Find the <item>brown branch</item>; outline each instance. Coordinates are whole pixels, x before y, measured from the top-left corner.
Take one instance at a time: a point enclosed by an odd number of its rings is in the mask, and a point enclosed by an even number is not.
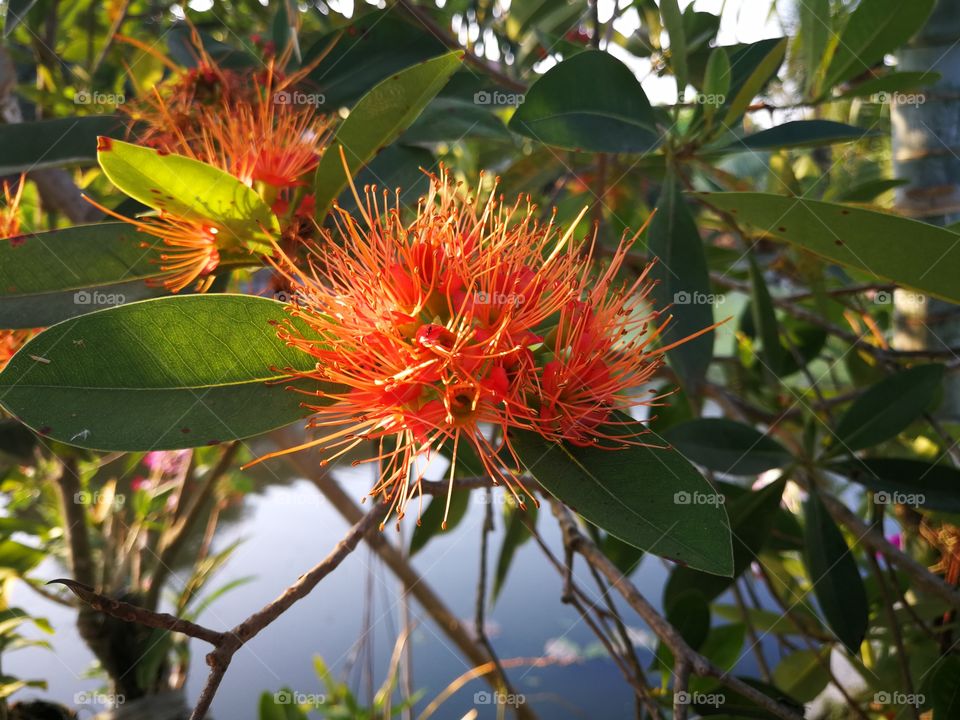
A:
[[[90,607],[120,620],[137,623],[148,627],[162,629],[183,634],[216,645],[222,641],[223,634],[167,613],[158,613],[136,605],[111,598],[95,591],[93,587],[71,579],[58,578],[48,581],[46,585],[61,584],[65,586]]]
[[[626,601],[640,616],[654,632],[670,649],[677,661],[685,663],[693,673],[705,677],[712,677],[731,690],[750,700],[779,718],[786,720],[802,720],[802,716],[793,709],[783,705],[734,676],[730,675],[690,647],[679,633],[646,599],[592,541],[581,533],[567,508],[556,501],[551,501],[552,510],[561,527],[565,545],[578,553],[601,572]]]

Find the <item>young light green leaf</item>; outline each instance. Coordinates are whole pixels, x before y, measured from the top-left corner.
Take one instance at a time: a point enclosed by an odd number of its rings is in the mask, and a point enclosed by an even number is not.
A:
[[[269,248],[268,237],[279,235],[279,224],[270,207],[255,191],[224,171],[188,157],[170,154],[101,136],[98,147],[98,160],[102,169],[113,184],[129,196],[155,210],[164,211],[181,218],[214,224],[228,235],[221,240],[257,250]]]
[[[652,108],[638,80],[626,65],[609,54],[601,51],[585,51],[570,57],[548,71],[526,93],[524,101],[510,119],[509,128],[515,132],[545,144],[575,150],[618,153],[646,153],[656,148],[661,140]]]
[[[533,432],[518,431],[511,438],[511,443],[530,474],[549,492],[593,524],[636,547],[710,573],[728,576],[734,571],[729,521],[719,495],[691,464],[678,453],[659,448],[635,447],[628,449],[583,448],[548,442]]]
[[[330,145],[325,151],[315,174],[314,187],[317,220],[322,221],[336,198],[348,183],[341,156],[342,149],[352,177],[380,151],[399,137],[416,119],[431,100],[436,96],[456,70],[461,66],[462,52],[449,53],[415,65],[389,77],[379,83],[360,99],[339,127]]]
[[[281,303],[260,297],[232,295],[188,295],[147,300],[96,312],[59,323],[32,339],[0,373],[0,405],[42,435],[73,445],[101,450],[140,451],[194,447],[250,437],[294,422],[308,413],[301,405],[302,395],[285,390],[283,367],[309,371],[315,364],[311,356],[288,346],[277,337],[276,323],[289,319]]]
[[[704,76],[703,93],[707,101],[702,105],[705,118],[709,124],[717,110],[725,101],[730,88],[731,78],[731,67],[727,51],[722,47],[716,47],[711,52],[708,58]]]
[[[953,302],[960,302],[960,286],[956,281],[960,259],[960,245],[954,232],[926,223],[891,214],[838,204],[772,194],[748,192],[698,193],[708,205],[733,214],[739,221],[760,231],[776,236],[823,257],[866,273],[871,277],[896,282]]]
[[[780,341],[779,326],[771,296],[764,277],[752,253],[749,257],[749,270],[751,285],[751,305],[754,327],[758,330],[761,341],[760,356],[766,369],[774,376],[781,375],[785,366],[785,349]]]
[[[819,85],[830,57],[828,53],[832,32],[832,20],[829,0],[804,0],[798,7],[800,26],[800,35],[802,66],[806,77],[805,90],[808,94],[817,95]]]
[[[829,626],[852,654],[857,655],[868,625],[868,600],[856,561],[840,531],[817,495],[813,493],[805,504],[805,561],[813,591],[822,612]]]

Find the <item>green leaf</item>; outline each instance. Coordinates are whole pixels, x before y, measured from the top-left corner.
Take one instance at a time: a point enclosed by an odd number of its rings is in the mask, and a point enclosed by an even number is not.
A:
[[[960,660],[955,653],[938,659],[935,668],[928,674],[923,686],[923,693],[926,698],[926,706],[933,710],[935,720],[954,718],[960,716]]]
[[[333,30],[316,41],[307,52],[305,65],[324,52],[323,60],[309,73],[309,82],[323,94],[325,106],[332,109],[351,105],[374,86],[391,75],[446,52],[446,46],[421,23],[407,20],[400,12],[366,13],[345,27]]]
[[[783,658],[773,672],[773,680],[777,687],[788,693],[794,698],[801,702],[811,702],[826,686],[831,679],[826,667],[829,667],[829,649],[822,650],[798,650]]]
[[[672,176],[667,176],[648,233],[648,248],[651,258],[658,259],[651,272],[651,278],[658,281],[651,294],[658,306],[674,305],[674,317],[663,336],[663,343],[670,343],[697,332],[713,324],[712,298],[707,263],[702,240],[689,208]],[[711,331],[670,351],[667,357],[686,385],[694,388],[702,382],[713,355],[714,332]]]
[[[759,332],[761,343],[760,355],[766,370],[776,377],[782,375],[785,368],[785,350],[781,342],[779,332],[779,324],[771,296],[762,273],[753,254],[749,255],[749,272],[751,284],[751,304],[754,326]]]
[[[716,472],[738,475],[756,475],[774,468],[784,467],[792,461],[792,456],[779,442],[750,426],[723,418],[703,418],[693,420],[671,427],[665,432],[664,437],[690,460]]]
[[[896,373],[876,384],[855,400],[840,420],[834,433],[837,449],[852,452],[872,446],[891,438],[906,428],[926,410],[930,409],[939,393],[944,378],[945,368],[938,364],[916,366]]]
[[[868,625],[868,604],[866,592],[855,558],[848,547],[845,539],[817,495],[812,493],[805,504],[805,560],[814,594],[828,625],[852,654],[857,655]]]
[[[806,0],[798,5],[800,23],[801,51],[800,56],[806,76],[806,93],[817,95],[816,89],[823,74],[825,63],[828,59],[827,50],[832,33],[832,23],[829,0]]]
[[[79,226],[22,236],[12,241],[0,242],[0,328],[33,328],[49,326],[64,319],[105,307],[163,294],[163,289],[148,288],[144,281],[161,275],[155,254],[141,247],[140,243],[147,237],[125,222]]]
[[[832,203],[764,193],[698,193],[707,204],[732,214],[741,222],[780,238],[832,261],[867,273],[870,277],[897,282],[952,302],[960,302],[960,286],[956,281],[960,259],[960,246],[955,233],[926,223],[886,213]]]
[[[789,122],[740,138],[721,149],[725,152],[750,151],[762,151],[782,148],[799,147],[812,147],[839,143],[860,141],[865,138],[877,136],[877,132],[829,120],[802,120]]]
[[[725,100],[730,87],[731,79],[731,68],[728,53],[723,47],[716,47],[710,52],[704,74],[703,93],[707,98],[707,100],[724,98],[720,105]],[[710,123],[719,106],[717,102],[707,102],[702,105],[705,118]]]
[[[512,137],[499,117],[484,106],[458,98],[439,97],[429,104],[420,116],[401,137],[401,141],[407,143],[420,143],[459,142],[466,139],[479,138],[511,141]]]
[[[678,97],[682,102],[687,83],[687,50],[683,19],[677,0],[660,0],[660,10],[664,26],[668,33],[670,41],[670,65],[676,79]]]
[[[678,453],[659,448],[633,447],[629,449],[583,448],[548,442],[532,432],[517,431],[511,441],[526,469],[545,489],[588,521],[631,545],[710,573],[729,576],[733,570],[729,520],[719,495],[691,464]],[[620,435],[625,429],[619,428],[615,432]],[[634,429],[643,430],[639,422]]]
[[[423,548],[433,537],[444,532],[442,526],[447,500],[446,496],[435,496],[422,514],[412,534],[409,551],[409,555],[413,556]],[[450,508],[447,520],[447,528],[445,532],[449,532],[457,526],[465,516],[470,504],[471,490],[455,490],[450,499]]]
[[[439,92],[451,76],[461,65],[462,52],[458,51],[439,56],[404,70],[380,82],[358,101],[347,118],[340,125],[330,145],[324,153],[316,172],[314,186],[318,221],[323,221],[333,201],[348,184],[340,151],[344,151],[351,177],[378,153],[397,139],[401,133],[409,127],[427,105]]]
[[[887,100],[882,95],[890,93],[896,93],[914,90],[937,82],[941,77],[939,73],[927,71],[921,72],[888,72],[878,77],[872,77],[837,96],[844,99],[860,97],[869,97],[878,101]],[[877,95],[881,97],[872,98]]]
[[[353,178],[356,187],[361,188],[367,185],[375,185],[381,190],[400,190],[400,201],[402,205],[415,206],[418,198],[429,189],[429,178],[425,172],[433,169],[436,164],[435,159],[431,152],[423,148],[404,145],[398,142],[388,147],[380,153]],[[340,208],[355,215],[359,214],[353,193],[348,189],[343,191],[337,201]]]
[[[935,4],[935,0],[913,0],[907,3],[900,0],[861,0],[849,18],[837,42],[836,48],[825,75],[823,87],[829,89],[869,70],[889,52],[901,46],[923,27]]]
[[[230,235],[221,242],[235,241],[239,245],[248,245],[253,249],[263,249],[270,235],[279,235],[279,224],[269,206],[255,191],[231,175],[212,166],[184,156],[161,153],[155,150],[102,136],[98,150],[98,158],[101,168],[114,185],[126,194],[154,210],[165,211],[181,218],[215,224]]]
[[[851,480],[877,492],[876,502],[886,502],[878,493],[886,493],[889,501],[912,505],[949,513],[960,513],[960,471],[950,466],[903,458],[866,458],[827,466],[830,470],[838,472]]]
[[[756,42],[731,58],[731,68],[738,69],[742,60],[744,70],[750,70],[749,75],[733,78],[731,85],[732,99],[728,99],[723,125],[731,128],[743,114],[753,100],[776,73],[784,58],[787,46],[787,38]]]
[[[123,125],[120,119],[114,116],[98,116],[61,118],[22,123],[0,124],[0,146],[4,149],[0,161],[0,175],[8,175],[37,169],[77,165],[94,165],[97,157],[97,136],[123,132]]]
[[[548,145],[576,150],[618,153],[647,153],[656,148],[661,140],[651,105],[634,74],[620,61],[603,51],[585,51],[570,57],[549,70],[527,92],[524,101],[510,119],[509,128],[515,132]]]
[[[37,439],[34,433],[17,420],[6,418],[0,420],[0,453],[5,453],[21,461],[29,461],[33,456],[33,451],[37,444]],[[3,534],[3,518],[0,518],[0,534]]]
[[[707,638],[710,632],[710,608],[702,593],[698,590],[692,588],[680,593],[671,599],[670,605],[665,608],[667,621],[677,630],[692,649],[699,650]]]
[[[733,541],[733,571],[725,577],[711,576],[690,567],[678,567],[673,570],[664,588],[663,607],[670,607],[678,596],[689,590],[696,590],[709,602],[718,597],[748,568],[769,540],[786,481],[782,478],[760,490],[747,492],[727,505]]]
[[[491,591],[491,603],[495,603],[503,587],[510,567],[516,552],[519,547],[530,539],[531,535],[526,523],[530,523],[535,526],[537,518],[537,507],[532,503],[528,503],[526,510],[521,509],[514,503],[510,502],[504,506],[504,520],[506,529],[495,569],[494,580]]]
[[[46,555],[43,551],[9,539],[0,540],[0,575],[8,572],[21,577],[38,565],[45,559]]]
[[[5,4],[5,14],[4,37],[8,37],[18,25],[22,23],[25,19],[27,14],[32,8],[36,4],[37,0],[8,0]]]
[[[868,203],[873,201],[882,194],[901,186],[909,184],[909,180],[898,178],[880,178],[859,183],[841,192],[835,199],[840,202],[859,203]]]
[[[276,337],[275,323],[289,319],[281,303],[259,297],[231,295],[189,295],[154,299],[103,310],[59,323],[32,339],[0,374],[0,404],[42,435],[77,446],[103,450],[140,451],[192,447],[250,437],[292,423],[305,415],[300,396],[275,383],[285,376],[276,368],[313,369],[313,357],[287,346]]]

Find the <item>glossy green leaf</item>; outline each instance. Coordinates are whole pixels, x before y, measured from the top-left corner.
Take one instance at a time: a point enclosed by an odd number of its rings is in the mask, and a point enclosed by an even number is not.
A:
[[[148,288],[143,281],[160,276],[155,254],[141,247],[139,243],[148,238],[127,223],[93,224],[21,236],[11,241],[0,242],[0,328],[32,328],[49,326],[64,319],[110,306],[163,294],[163,289]]]
[[[435,496],[420,517],[412,535],[408,555],[413,556],[423,548],[430,540],[444,532],[448,532],[454,529],[464,518],[469,507],[472,495],[470,490],[455,490],[451,496],[446,531],[443,530],[443,519],[446,511],[447,499],[445,495]]]
[[[663,607],[670,607],[678,596],[689,590],[695,590],[701,593],[709,603],[726,590],[752,563],[769,539],[786,480],[781,479],[757,491],[748,492],[732,501],[727,506],[733,542],[733,572],[726,577],[705,574],[692,567],[678,567],[673,570],[664,588]]]
[[[810,702],[825,688],[830,679],[830,675],[827,669],[829,665],[829,650],[826,654],[821,650],[813,650],[805,649],[796,651],[785,657],[773,671],[773,679],[776,686],[780,688],[801,702]]]
[[[716,47],[710,52],[704,74],[703,93],[707,99],[713,98],[719,100],[721,97],[725,99],[730,88],[731,78],[731,69],[729,57],[725,47]],[[719,108],[718,102],[707,102],[702,105],[704,115],[709,123]]]
[[[656,148],[661,140],[651,105],[634,74],[620,61],[603,51],[585,51],[568,58],[551,69],[535,82],[525,95],[525,99],[511,118],[509,128],[515,132],[548,145],[576,150],[618,153],[646,153]]]
[[[859,649],[867,629],[869,612],[866,591],[854,556],[848,547],[845,539],[819,498],[815,494],[810,496],[804,506],[805,524],[805,560],[814,594],[827,623],[843,644],[855,655],[859,653]]]
[[[104,172],[114,185],[126,194],[154,210],[165,211],[181,218],[216,224],[228,236],[219,240],[258,249],[268,248],[268,235],[279,235],[279,224],[269,206],[255,191],[224,171],[185,156],[161,153],[155,150],[108,138],[101,138],[97,158]]]
[[[95,164],[97,156],[97,138],[102,135],[123,133],[123,124],[117,116],[93,116],[61,118],[22,123],[0,124],[0,147],[4,148],[0,160],[0,175],[6,175],[44,168]]]
[[[664,26],[668,32],[670,43],[670,66],[676,79],[678,97],[683,98],[687,82],[687,46],[683,18],[677,0],[660,0],[660,10]]]
[[[536,506],[532,503],[527,503],[526,510],[521,509],[511,501],[505,505],[503,517],[505,528],[505,532],[495,568],[493,582],[491,590],[491,602],[496,602],[503,587],[517,550],[532,537],[527,522],[535,527],[538,513]]]
[[[668,429],[663,437],[692,461],[716,472],[738,475],[756,475],[774,468],[783,467],[792,461],[792,456],[779,442],[750,426],[723,418],[701,418],[682,423]]]
[[[944,377],[945,369],[943,365],[931,364],[917,366],[896,373],[876,384],[855,400],[840,420],[834,432],[837,449],[852,452],[875,445],[892,437],[907,427],[926,410],[930,409],[939,393]]]
[[[485,106],[457,98],[439,97],[429,104],[420,116],[401,137],[401,142],[412,143],[428,143],[449,142],[454,143],[475,138],[511,141],[512,137],[501,120]]]
[[[926,223],[886,213],[832,203],[764,193],[699,193],[699,197],[710,205],[734,215],[741,223],[785,240],[834,262],[854,268],[878,279],[893,281],[954,302],[960,302],[960,285],[955,281],[960,267],[960,245],[954,232]]]
[[[357,188],[374,185],[381,190],[400,191],[399,198],[402,206],[415,207],[419,197],[425,194],[429,187],[429,178],[426,173],[434,170],[437,162],[432,153],[424,148],[404,145],[397,142],[382,151],[353,178]],[[355,215],[358,215],[356,201],[351,190],[346,188],[336,202],[340,208]]]
[[[0,404],[41,435],[74,445],[101,450],[140,451],[193,447],[250,437],[294,422],[305,415],[300,394],[285,390],[279,368],[313,369],[313,357],[285,345],[277,338],[274,324],[289,318],[280,302],[251,296],[225,295],[186,295],[148,300],[88,314],[59,323],[32,339],[0,374]]]
[[[587,520],[624,541],[652,553],[675,560],[710,573],[730,576],[733,566],[729,521],[718,494],[693,466],[678,453],[658,448],[636,447],[629,449],[583,448],[548,442],[532,432],[518,431],[511,441],[526,469],[545,489]]]
[[[775,41],[763,41],[754,44],[731,58],[731,68],[736,70],[742,61],[744,69],[750,69],[749,74],[741,78],[735,78],[731,84],[732,97],[728,99],[723,124],[731,128],[743,114],[753,100],[776,73],[784,58],[787,46],[787,39],[783,38]]]
[[[934,6],[936,0],[913,0],[906,2],[899,0],[861,0],[849,18],[837,42],[835,51],[825,74],[823,88],[829,89],[843,82],[868,71],[888,53],[906,42],[924,25]]]
[[[889,502],[896,502],[949,513],[960,513],[960,471],[950,466],[903,458],[864,458],[829,466],[832,470],[878,493],[875,501],[886,502],[880,493],[885,493]]]
[[[670,603],[665,609],[667,619],[673,627],[677,630],[692,649],[699,650],[707,638],[710,632],[710,609],[707,601],[698,589],[688,589],[672,598]]]
[[[352,176],[384,148],[394,142],[417,118],[430,101],[436,96],[451,76],[461,65],[462,52],[452,52],[421,63],[393,75],[379,83],[358,101],[347,118],[340,125],[330,145],[325,151],[315,174],[314,185],[318,221],[322,221],[333,201],[348,184],[341,156],[342,148]]]
[[[713,324],[712,296],[706,259],[702,240],[690,210],[680,191],[677,182],[669,176],[663,186],[655,214],[648,230],[648,248],[651,258],[657,259],[650,276],[658,282],[651,293],[657,306],[674,305],[673,319],[663,336],[664,343],[673,342],[695,333]],[[714,332],[709,332],[668,352],[670,362],[688,387],[696,387],[702,382],[713,355]]]
[[[877,132],[829,120],[803,120],[783,123],[772,128],[748,135],[731,143],[722,150],[727,152],[748,151],[764,151],[782,148],[819,146],[847,142],[853,142],[878,135]]]

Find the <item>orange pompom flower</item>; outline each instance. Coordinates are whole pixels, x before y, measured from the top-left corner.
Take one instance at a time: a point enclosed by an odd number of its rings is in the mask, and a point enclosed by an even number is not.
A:
[[[507,205],[492,192],[485,198],[467,192],[440,172],[410,223],[402,220],[398,194],[393,202],[368,189],[365,202],[357,198],[362,224],[340,209],[335,236],[312,246],[307,272],[285,258],[276,265],[294,287],[290,321],[278,333],[285,342],[317,358],[314,371],[287,371],[291,379],[320,384],[316,390],[296,383],[313,415],[308,427],[326,430],[321,437],[255,461],[319,445],[333,452],[324,463],[371,439],[380,449],[370,461],[382,463],[381,477],[370,495],[381,495],[402,518],[407,503],[419,490],[428,457],[444,445],[452,454],[451,485],[459,447],[469,444],[494,482],[504,482],[522,507],[526,492],[520,479],[520,462],[509,441],[512,428],[537,432],[550,440],[620,447],[643,443],[634,424],[618,432],[612,413],[655,401],[636,390],[660,367],[666,347],[650,348],[670,320],[646,303],[651,286],[646,271],[634,282],[616,287],[615,279],[636,236],[626,237],[602,273],[595,272],[594,247],[579,248],[573,234],[583,212],[564,233],[550,220],[542,224],[528,198]]]
[[[20,233],[20,204],[25,184],[26,175],[21,175],[15,191],[11,191],[10,183],[4,181],[3,188],[4,206],[0,208],[0,239],[15,237]]]

